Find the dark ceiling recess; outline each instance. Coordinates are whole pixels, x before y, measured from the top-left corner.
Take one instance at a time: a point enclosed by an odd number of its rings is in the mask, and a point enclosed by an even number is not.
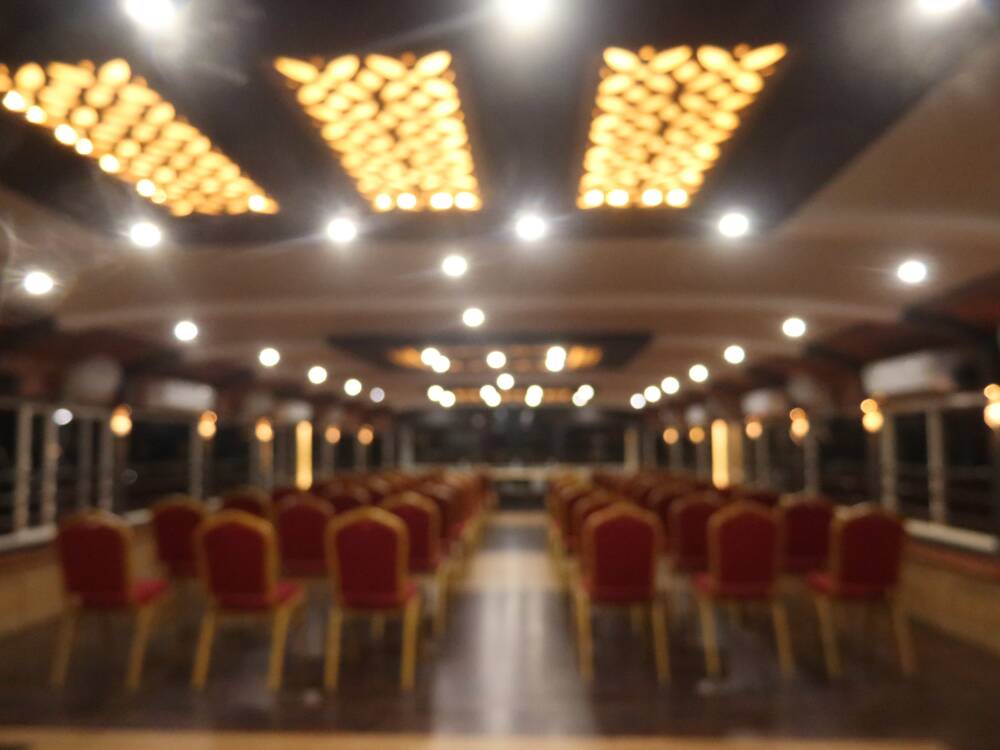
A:
[[[314,233],[334,209],[368,210],[337,162],[292,100],[271,67],[275,56],[449,50],[452,54],[486,209],[471,216],[460,212],[374,216],[367,232],[373,237],[450,239],[495,234],[525,203],[576,216],[560,230],[578,236],[675,236],[697,231],[707,217],[732,204],[747,205],[763,225],[776,223],[791,212],[977,46],[991,29],[956,21],[945,33],[929,28],[900,29],[909,15],[907,2],[766,0],[636,1],[566,0],[570,8],[547,33],[519,38],[498,32],[489,0],[329,2],[242,0],[189,0],[183,31],[159,37],[143,34],[126,20],[116,0],[6,0],[0,8],[0,62],[106,60],[120,55],[282,205],[277,216],[193,217],[174,219],[14,115],[0,113],[0,182],[87,223],[116,234],[138,213],[158,216],[174,240],[190,243],[240,243],[276,241]],[[679,44],[756,45],[785,42],[790,53],[689,210],[575,211],[576,190],[602,49],[610,46],[663,48]]]

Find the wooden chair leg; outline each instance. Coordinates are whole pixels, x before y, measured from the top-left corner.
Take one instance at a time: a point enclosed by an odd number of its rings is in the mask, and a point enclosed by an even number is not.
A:
[[[294,611],[294,605],[288,604],[278,608],[273,615],[271,644],[267,682],[268,689],[275,692],[281,688],[283,679],[283,671],[288,631],[291,618]]]
[[[771,603],[772,617],[780,669],[783,677],[787,679],[793,677],[795,670],[794,657],[786,609],[784,603],[776,597]]]
[[[650,606],[650,613],[657,677],[659,684],[669,684],[670,678],[669,643],[666,623],[665,604],[656,598]]]
[[[577,640],[579,667],[583,681],[589,684],[593,679],[593,651],[590,608],[589,596],[581,587],[577,587],[575,596],[577,627]]]
[[[449,575],[446,562],[442,561],[436,573],[435,598],[435,608],[433,624],[433,630],[435,637],[442,637],[446,623],[447,609],[448,587]]]
[[[136,612],[135,623],[130,649],[126,680],[126,686],[128,690],[136,690],[140,683],[144,660],[156,612],[156,605],[151,604],[140,607]]]
[[[836,629],[835,615],[832,599],[818,594],[815,598],[815,604],[819,621],[821,637],[827,673],[831,680],[839,678],[842,674]]]
[[[53,660],[51,668],[50,679],[51,684],[56,687],[62,687],[65,683],[79,611],[76,606],[67,605],[62,612]]]
[[[916,671],[916,660],[909,623],[909,619],[897,596],[890,594],[888,601],[899,657],[901,670],[903,675],[909,677],[914,675]]]
[[[192,687],[199,690],[204,688],[207,680],[213,643],[215,635],[217,614],[212,608],[206,610],[202,617],[196,649],[191,681]]]
[[[714,607],[711,601],[704,597],[698,596],[699,617],[701,625],[706,671],[710,678],[718,678],[721,673],[721,669],[717,638]]]
[[[328,690],[335,690],[338,682],[341,644],[341,636],[343,620],[343,612],[335,606],[331,606],[329,610],[327,626],[324,669],[324,687]]]
[[[419,593],[407,603],[404,613],[403,630],[403,644],[401,662],[400,683],[402,690],[410,690],[414,687],[420,619],[421,603]]]

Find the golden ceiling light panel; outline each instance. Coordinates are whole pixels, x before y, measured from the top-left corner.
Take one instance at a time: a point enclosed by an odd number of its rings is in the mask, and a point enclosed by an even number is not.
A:
[[[21,115],[30,123],[48,129],[59,143],[97,162],[101,170],[133,185],[139,195],[166,208],[175,215],[210,214],[276,213],[278,205],[203,133],[176,112],[174,106],[132,71],[126,59],[114,59],[98,65],[86,60],[77,64],[51,62],[45,65],[30,61],[12,73],[0,64],[0,100],[7,110]]]
[[[374,54],[362,58],[349,54],[329,60],[306,60],[284,57],[275,60],[274,66],[294,91],[298,102],[317,127],[324,141],[338,155],[345,171],[352,177],[360,194],[378,211],[479,210],[482,203],[450,53],[439,50],[419,58],[409,54],[397,58]]]
[[[731,50],[716,46],[679,46],[659,51],[647,46],[636,52],[620,48],[606,48],[579,188],[578,205],[581,209],[643,207],[686,207],[703,184],[706,172],[715,164],[726,141],[730,139],[741,124],[741,113],[754,102],[787,50],[783,43],[754,48],[742,44]]]

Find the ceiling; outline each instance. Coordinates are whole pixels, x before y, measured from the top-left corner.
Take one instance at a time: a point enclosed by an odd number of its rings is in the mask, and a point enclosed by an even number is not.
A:
[[[9,112],[0,114],[0,207],[7,235],[2,326],[20,332],[33,317],[53,318],[57,331],[19,338],[14,348],[45,347],[46,335],[123,337],[150,347],[150,370],[225,383],[238,376],[304,395],[338,395],[350,376],[385,389],[392,409],[423,407],[428,385],[481,386],[482,373],[439,375],[396,367],[363,351],[385,341],[437,346],[453,340],[488,348],[522,339],[558,343],[638,335],[649,341],[628,357],[584,373],[539,373],[532,382],[553,386],[595,385],[598,404],[623,408],[630,394],[673,374],[683,381],[682,394],[769,384],[801,368],[823,375],[922,346],[994,339],[1000,315],[1000,184],[994,125],[1000,116],[1000,38],[992,5],[974,3],[949,16],[929,18],[914,12],[914,0],[821,3],[777,2],[639,2],[553,1],[550,22],[532,31],[509,32],[488,1],[351,4],[190,0],[182,10],[183,33],[155,37],[137,30],[113,2],[8,1],[0,11],[0,63],[125,59],[281,205],[278,214],[175,218]],[[789,50],[687,209],[578,210],[575,203],[603,49],[711,44],[726,47],[785,43]],[[272,67],[275,56],[424,53],[450,50],[484,205],[479,212],[373,213]],[[17,286],[25,271],[36,266],[53,272],[61,286],[49,299],[28,301]],[[548,217],[552,230],[543,242],[524,244],[510,231],[514,216],[528,209]],[[153,252],[136,250],[122,235],[141,216],[163,227],[165,243]],[[734,206],[753,217],[751,236],[727,241],[714,230],[719,214]],[[346,212],[358,221],[362,235],[350,245],[333,246],[322,233],[329,217]],[[928,283],[909,288],[894,277],[899,262],[914,256],[930,268]],[[439,262],[450,251],[463,253],[471,267],[460,280],[443,276]],[[176,344],[172,325],[184,317],[197,321],[202,335],[191,345]],[[806,320],[810,330],[800,341],[783,337],[780,322],[793,314]],[[485,310],[487,323],[475,331],[462,327],[461,311],[472,304]],[[279,348],[283,361],[267,371],[255,362],[262,345]],[[332,378],[321,387],[309,386],[304,373],[314,363],[328,367]],[[720,355],[733,342],[746,348],[747,363],[733,368]],[[706,387],[687,382],[686,372],[697,361],[713,373]],[[59,348],[68,364],[89,346]]]

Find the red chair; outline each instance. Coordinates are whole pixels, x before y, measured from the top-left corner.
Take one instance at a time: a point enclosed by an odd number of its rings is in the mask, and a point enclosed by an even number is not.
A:
[[[371,494],[363,487],[359,485],[350,485],[333,489],[323,496],[333,507],[336,514],[341,514],[371,505]]]
[[[232,510],[241,511],[265,519],[269,519],[271,514],[271,503],[268,495],[259,489],[251,487],[240,487],[229,490],[223,495],[222,504],[222,510]]]
[[[400,677],[401,688],[411,690],[414,684],[421,601],[418,589],[408,576],[409,546],[407,527],[401,518],[381,508],[361,508],[336,517],[327,527],[326,536],[327,561],[332,583],[333,601],[329,615],[324,674],[324,685],[329,690],[336,689],[339,673],[340,641],[343,622],[347,617],[382,618],[389,616],[401,617],[403,621],[403,642]]]
[[[664,604],[656,595],[656,574],[660,532],[659,523],[654,515],[630,503],[618,502],[590,516],[582,531],[580,578],[574,587],[578,636],[578,655],[582,677],[587,683],[593,680],[593,648],[591,626],[591,605],[633,610],[640,606],[648,611],[651,618],[657,677],[661,684],[669,682],[669,657]]]
[[[812,572],[825,570],[827,566],[831,523],[834,515],[834,505],[822,497],[797,499],[779,506],[773,510],[781,532],[781,569],[783,573],[791,575],[802,575]]]
[[[736,499],[745,500],[755,502],[767,507],[772,508],[776,507],[779,503],[781,497],[780,493],[769,490],[742,488],[732,488],[732,496]]]
[[[815,572],[807,575],[806,582],[813,593],[819,619],[827,671],[831,680],[840,677],[842,672],[836,633],[834,603],[886,604],[889,608],[898,648],[901,671],[908,677],[916,671],[916,664],[907,615],[899,603],[897,590],[905,537],[904,527],[899,518],[873,505],[863,503],[835,517],[830,528],[829,569],[825,572]]]
[[[779,568],[779,525],[767,509],[751,501],[737,501],[712,516],[708,526],[709,571],[695,575],[693,580],[698,599],[707,673],[711,678],[718,677],[721,672],[715,625],[715,603],[722,602],[740,606],[750,602],[765,602],[770,604],[781,671],[786,679],[794,673],[794,661],[785,607],[776,590]]]
[[[591,515],[618,502],[630,502],[630,500],[621,496],[618,496],[604,490],[598,490],[581,498],[573,504],[570,528],[572,532],[568,538],[570,554],[577,554],[584,526]]]
[[[441,520],[437,504],[416,492],[408,491],[400,494],[388,496],[381,507],[401,518],[407,526],[409,543],[409,571],[411,575],[433,577],[435,582],[435,601],[434,630],[436,636],[443,632],[446,616],[449,570],[446,558],[441,551]]]
[[[277,505],[274,524],[277,535],[283,574],[292,578],[325,578],[327,572],[324,539],[326,525],[334,515],[329,503],[306,493],[287,496]]]
[[[207,515],[203,503],[183,495],[175,495],[163,499],[152,507],[152,520],[157,558],[171,579],[193,579],[198,575],[194,548],[194,532]]]
[[[685,496],[673,502],[670,511],[668,528],[670,535],[669,546],[673,570],[677,573],[687,574],[707,571],[708,562],[708,538],[707,533],[709,520],[722,506],[721,499],[710,492]]]
[[[51,673],[51,683],[58,688],[65,684],[76,623],[82,612],[118,612],[134,616],[135,620],[126,676],[126,686],[130,691],[139,687],[145,654],[157,608],[168,591],[167,581],[159,579],[137,579],[134,574],[133,531],[123,519],[103,511],[87,511],[74,516],[62,523],[59,529],[56,543],[62,575],[65,600]]]
[[[192,686],[199,690],[205,686],[217,624],[235,620],[267,618],[272,624],[272,636],[267,683],[270,690],[279,690],[282,682],[284,656],[290,619],[303,600],[303,590],[300,584],[278,579],[278,551],[273,524],[251,514],[236,510],[225,510],[207,519],[198,529],[194,540],[199,569],[208,604],[201,622],[192,675]]]

